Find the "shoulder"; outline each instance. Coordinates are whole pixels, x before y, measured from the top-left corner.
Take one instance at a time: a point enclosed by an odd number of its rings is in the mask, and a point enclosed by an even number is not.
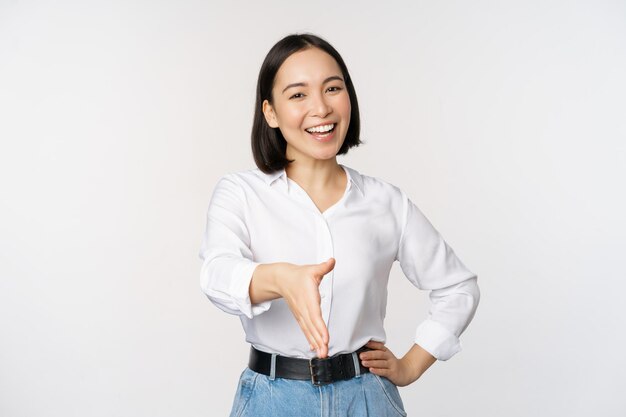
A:
[[[353,168],[345,166],[350,172],[351,177],[357,182],[357,185],[362,186],[364,194],[370,197],[377,198],[384,197],[391,200],[395,203],[401,202],[406,196],[406,195],[401,188],[392,182],[382,177],[365,174]]]
[[[211,210],[215,211],[220,209],[225,209],[234,212],[238,212],[248,204],[251,195],[258,192],[262,187],[264,181],[261,176],[263,173],[257,169],[248,169],[246,170],[234,171],[226,172],[219,177],[214,185],[211,198],[210,205]]]
[[[235,186],[239,188],[247,188],[246,185],[251,186],[257,186],[265,182],[267,175],[257,168],[251,168],[242,170],[226,172],[218,179],[217,184],[219,186]]]
[[[376,206],[383,207],[386,211],[394,216],[399,224],[404,224],[411,204],[411,200],[401,187],[387,179],[382,177],[364,174],[352,168],[347,167],[350,171],[350,175],[359,182],[364,194],[366,203],[372,207]]]

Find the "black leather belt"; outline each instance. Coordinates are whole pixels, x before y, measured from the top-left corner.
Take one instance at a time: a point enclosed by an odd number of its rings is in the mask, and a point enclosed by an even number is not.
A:
[[[349,353],[321,359],[317,358],[308,359],[294,358],[284,356],[276,355],[275,362],[275,377],[302,380],[311,380],[312,384],[317,386],[328,384],[336,381],[350,379],[356,376],[354,360],[352,353]],[[271,375],[271,366],[272,354],[258,350],[251,345],[251,348],[248,367],[254,371],[266,375]],[[355,352],[357,361],[361,374],[369,372],[369,368],[363,366],[358,355],[363,351],[373,350],[364,346]]]

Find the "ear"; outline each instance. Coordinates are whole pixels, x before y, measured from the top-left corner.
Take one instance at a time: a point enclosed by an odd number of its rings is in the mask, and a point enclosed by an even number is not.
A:
[[[277,128],[278,124],[274,110],[272,106],[267,99],[263,101],[262,108],[265,118],[269,126],[273,128]]]

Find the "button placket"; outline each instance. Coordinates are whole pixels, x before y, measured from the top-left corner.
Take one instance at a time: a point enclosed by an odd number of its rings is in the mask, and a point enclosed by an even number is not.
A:
[[[328,209],[322,214],[308,194],[293,180],[287,178],[288,184],[288,192],[301,203],[314,212],[316,220],[315,225],[316,234],[315,238],[316,246],[316,252],[322,262],[334,256],[334,248],[331,234],[327,218],[341,202],[344,197],[333,206]],[[330,313],[332,298],[332,292],[334,276],[334,268],[322,280],[319,287],[321,302],[320,304],[324,321],[328,324]],[[348,181],[346,192],[351,188],[351,183]]]
[[[326,260],[334,256],[334,249],[328,224],[325,218],[320,213],[316,221],[316,230],[318,246],[318,252],[320,255],[320,259]],[[334,279],[334,268],[324,277],[319,287],[320,293],[322,314],[325,322],[328,324],[330,314],[332,298],[332,291]]]

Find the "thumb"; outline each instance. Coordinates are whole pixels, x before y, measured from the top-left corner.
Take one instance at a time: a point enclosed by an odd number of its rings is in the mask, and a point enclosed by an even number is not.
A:
[[[326,261],[319,264],[318,265],[319,267],[318,272],[322,275],[324,275],[331,271],[334,267],[336,262],[335,258],[331,257]]]

